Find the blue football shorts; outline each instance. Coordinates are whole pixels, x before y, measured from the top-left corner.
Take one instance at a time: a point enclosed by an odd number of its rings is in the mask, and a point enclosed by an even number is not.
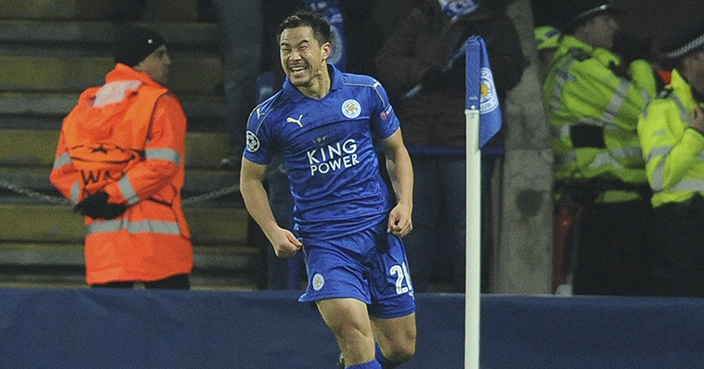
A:
[[[299,302],[311,302],[324,299],[337,298],[352,298],[365,302],[368,306],[369,315],[387,319],[405,316],[415,311],[414,294],[404,247],[401,238],[387,233],[385,223],[356,234],[324,240],[303,239],[308,282],[306,292],[299,298]]]

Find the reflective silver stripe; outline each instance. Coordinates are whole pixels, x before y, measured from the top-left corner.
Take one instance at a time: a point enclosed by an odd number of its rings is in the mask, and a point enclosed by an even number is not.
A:
[[[569,78],[569,70],[573,61],[575,60],[571,59],[556,72],[555,85],[553,90],[551,103],[550,106],[553,113],[557,112],[560,105],[560,99],[565,85]]]
[[[610,150],[611,156],[618,158],[642,158],[642,150],[637,147],[623,147],[621,148],[617,148]]]
[[[673,145],[668,145],[664,146],[660,146],[652,148],[646,159],[646,162],[648,162],[652,159],[657,157],[661,157],[667,155],[673,149]]]
[[[616,168],[624,168],[622,164],[617,161],[608,153],[599,153],[595,158],[590,164],[589,167],[594,168],[609,164],[613,165]]]
[[[113,220],[97,221],[90,224],[87,228],[86,234],[89,235],[116,232],[121,230],[125,230],[131,234],[144,233],[149,232],[158,234],[179,235],[181,234],[178,223],[174,222],[170,222],[147,220],[133,222],[126,219],[122,219],[118,220]]]
[[[609,152],[599,153],[589,165],[592,168],[610,164],[617,168],[623,168],[622,164],[618,162],[615,158],[638,158],[642,157],[642,152],[639,148],[631,147],[627,147],[623,148],[619,148],[612,150]],[[555,155],[555,164],[562,165],[573,163],[577,161],[577,156],[575,151],[571,151]]]
[[[647,91],[640,89],[642,90],[639,90],[641,95],[644,99],[645,103],[644,108],[643,110],[647,110],[646,108],[650,102],[651,101],[651,97],[648,93]]]
[[[695,49],[704,45],[704,35],[700,35],[700,36],[692,40],[679,48],[669,52],[664,55],[668,58],[673,59],[678,58],[690,52]]]
[[[653,172],[653,182],[652,186],[654,191],[658,192],[664,190],[664,169],[666,160],[665,156],[669,154],[673,147],[674,146],[660,146],[652,149],[647,161],[661,156],[662,160]],[[679,183],[672,187],[671,190],[676,191],[704,191],[704,179],[682,179]],[[704,161],[704,151],[698,155],[697,160]]]
[[[99,107],[120,102],[124,100],[128,91],[136,90],[142,83],[140,80],[129,80],[127,81],[120,81],[108,83],[102,86],[102,87],[98,92],[94,101],[93,106]]]
[[[670,95],[671,98],[676,104],[679,107],[681,119],[685,122],[689,123],[691,120],[691,116],[689,112],[686,108],[681,100],[674,93]]]
[[[662,160],[658,165],[653,172],[653,177],[651,186],[653,191],[658,192],[663,190],[664,186],[664,169],[666,160],[664,156]]]
[[[602,117],[602,121],[608,124],[613,122],[624,101],[630,87],[631,83],[625,79],[621,79],[621,81],[614,92],[610,101]]]
[[[64,152],[62,155],[56,158],[53,164],[53,168],[54,170],[59,168],[64,165],[72,163],[72,160],[68,152]]]
[[[145,150],[145,159],[153,159],[164,160],[172,162],[176,164],[176,165],[180,165],[181,159],[181,155],[176,151],[172,149],[166,148],[160,149],[149,149]]]
[[[698,192],[700,191],[704,191],[704,179],[683,179],[676,185],[672,187],[671,191],[694,191]]]
[[[117,182],[121,192],[124,198],[125,198],[129,205],[133,205],[140,201],[140,200],[133,187],[131,183],[127,174],[121,177]]]
[[[80,184],[79,180],[76,180],[72,186],[70,190],[70,200],[73,204],[77,204],[81,193]]]

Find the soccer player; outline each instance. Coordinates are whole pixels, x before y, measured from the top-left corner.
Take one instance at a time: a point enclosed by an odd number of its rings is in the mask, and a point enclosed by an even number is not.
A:
[[[240,188],[246,207],[272,244],[278,257],[290,257],[300,251],[304,253],[309,284],[299,302],[315,302],[325,322],[336,338],[347,368],[363,369],[394,368],[414,355],[416,338],[415,304],[406,256],[401,238],[411,231],[413,180],[411,161],[403,142],[399,123],[382,86],[372,77],[343,73],[327,62],[332,49],[330,26],[323,17],[310,10],[300,10],[281,22],[278,37],[282,67],[287,76],[283,89],[254,109],[250,116],[240,177]],[[294,230],[282,229],[274,220],[263,184],[266,167],[275,151],[283,154],[294,202]],[[392,197],[381,175],[374,140],[381,146],[396,199]]]

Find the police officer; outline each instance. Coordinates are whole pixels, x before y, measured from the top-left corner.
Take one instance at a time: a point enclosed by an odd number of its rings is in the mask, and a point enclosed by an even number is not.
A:
[[[701,243],[704,238],[704,161],[701,154],[704,150],[704,112],[702,108],[704,101],[704,23],[700,20],[682,28],[663,43],[662,50],[668,60],[675,68],[672,72],[671,82],[663,93],[649,105],[639,120],[638,129],[646,164],[648,179],[653,192],[652,203],[655,215],[657,235],[657,244],[654,273],[655,294],[663,296],[687,296],[704,297],[704,250]]]
[[[548,70],[543,88],[543,99],[553,136],[555,190],[559,201],[574,201],[582,207],[581,219],[575,230],[574,266],[572,288],[574,294],[623,295],[646,295],[650,293],[650,261],[652,210],[649,203],[649,191],[636,129],[638,115],[655,91],[654,72],[647,61],[639,60],[624,66],[617,55],[611,51],[615,34],[619,28],[616,17],[619,12],[606,0],[574,0],[568,3],[569,21],[561,27],[562,35]]]

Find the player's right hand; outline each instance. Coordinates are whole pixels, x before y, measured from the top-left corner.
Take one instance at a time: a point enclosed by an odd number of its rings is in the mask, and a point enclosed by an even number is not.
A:
[[[283,228],[278,228],[274,234],[269,235],[269,239],[274,249],[276,256],[280,258],[289,258],[294,256],[300,249],[303,245],[300,240],[298,240],[292,232]]]

